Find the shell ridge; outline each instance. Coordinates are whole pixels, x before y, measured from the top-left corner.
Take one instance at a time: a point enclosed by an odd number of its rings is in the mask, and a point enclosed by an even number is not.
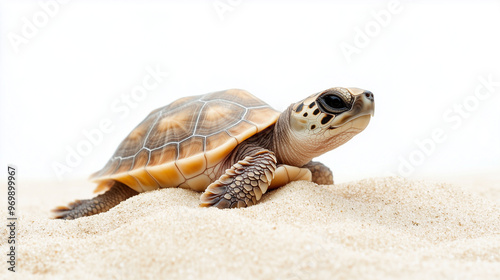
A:
[[[142,148],[134,154],[129,156],[124,157],[120,156],[113,156],[112,159],[118,159],[122,160],[131,158],[135,158],[142,150],[148,150],[146,151],[151,152],[152,150],[146,147],[144,147]],[[156,150],[155,148],[154,150]]]
[[[149,138],[150,134],[152,130],[155,126],[160,118],[163,114],[163,110],[159,111],[158,115],[155,120],[151,125],[148,131],[148,132],[144,138],[144,142],[143,143],[142,148],[146,147],[146,143]]]
[[[161,187],[161,185],[151,173],[149,173],[148,169],[148,165],[150,161],[151,157],[151,151],[149,151],[148,154],[148,159],[144,167],[144,169],[149,176],[155,181],[157,185]]]
[[[233,101],[222,99],[214,99],[207,102],[223,102],[232,104],[243,108],[247,109],[249,108],[239,103]]]
[[[196,134],[198,127],[199,121],[201,114],[201,113],[207,104],[209,102],[205,101],[199,100],[204,103],[198,112],[197,118],[195,124],[193,131],[193,135],[189,137],[195,136],[194,135]]]
[[[127,175],[132,177],[137,183],[137,187],[138,186],[142,189],[143,193],[145,190],[139,180],[134,176],[130,174],[129,173],[127,170]]]
[[[179,172],[179,173],[184,179],[184,183],[187,179],[179,167],[177,163],[177,158],[174,162],[174,164]]]

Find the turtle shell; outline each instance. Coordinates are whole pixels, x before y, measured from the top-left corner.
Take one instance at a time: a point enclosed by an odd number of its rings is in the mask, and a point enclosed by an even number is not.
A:
[[[233,89],[197,96],[192,96],[179,99],[168,105],[153,111],[123,140],[107,164],[99,171],[91,175],[91,179],[99,184],[96,191],[108,190],[114,180],[120,181],[138,192],[142,192],[159,188],[180,186],[191,178],[195,178],[220,162],[239,144],[245,140],[275,123],[280,113],[272,108],[267,104],[246,91],[237,89]]]

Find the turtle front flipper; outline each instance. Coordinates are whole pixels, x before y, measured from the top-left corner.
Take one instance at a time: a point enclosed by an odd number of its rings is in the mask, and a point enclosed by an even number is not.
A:
[[[274,154],[268,150],[263,149],[245,158],[236,163],[229,169],[217,180],[213,183],[209,185],[201,197],[201,206],[205,207],[210,206],[215,206],[219,208],[226,208],[245,207],[256,204],[267,190],[274,176],[276,168],[276,158]]]
[[[274,179],[271,184],[269,188],[271,189],[275,189],[279,187],[283,186],[291,182],[304,180],[305,181],[312,181],[313,177],[311,171],[307,168],[299,168],[299,167],[282,164],[281,163],[276,170]]]
[[[67,206],[60,206],[52,210],[53,218],[70,220],[86,216],[90,216],[104,212],[117,205],[121,202],[139,193],[124,184],[117,181],[115,181],[112,187],[104,193],[92,199],[82,200],[77,200],[71,203]]]

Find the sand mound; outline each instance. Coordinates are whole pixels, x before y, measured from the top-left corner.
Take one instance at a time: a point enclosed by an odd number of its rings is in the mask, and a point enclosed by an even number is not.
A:
[[[331,186],[320,186],[306,182],[295,182],[265,195],[260,204],[248,208],[223,210],[198,207],[200,194],[182,189],[164,189],[139,195],[124,202],[106,213],[73,221],[49,220],[35,207],[27,208],[21,217],[18,235],[18,272],[9,274],[21,279],[40,278],[109,279],[304,279],[403,278],[500,278],[500,206],[492,201],[462,191],[451,185],[406,180],[398,178],[378,178]],[[2,252],[8,251],[2,237]]]

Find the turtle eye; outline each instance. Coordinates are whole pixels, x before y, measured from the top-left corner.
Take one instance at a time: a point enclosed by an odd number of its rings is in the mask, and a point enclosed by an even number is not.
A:
[[[343,99],[336,95],[330,94],[326,95],[324,95],[319,98],[318,99],[320,107],[321,108],[323,112],[330,113],[341,113],[349,110],[348,106],[346,104],[343,100]]]

